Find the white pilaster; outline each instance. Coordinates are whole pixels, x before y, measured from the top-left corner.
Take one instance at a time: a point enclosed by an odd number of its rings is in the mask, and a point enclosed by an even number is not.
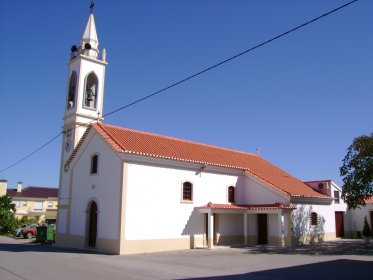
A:
[[[279,232],[280,244],[278,245],[283,246],[284,246],[284,238],[285,234],[284,221],[284,215],[281,210],[280,214],[279,212],[278,215],[278,220]]]
[[[246,213],[242,214],[244,215],[244,245],[247,245],[248,243],[248,214]]]
[[[214,238],[213,234],[214,230],[214,214],[210,211],[211,212],[207,213],[208,221],[208,234],[207,232],[208,238],[208,248],[213,248],[213,242]]]

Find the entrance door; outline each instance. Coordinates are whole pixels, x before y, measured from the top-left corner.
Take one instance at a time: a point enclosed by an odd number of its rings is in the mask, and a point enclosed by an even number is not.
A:
[[[344,212],[335,212],[335,217],[336,233],[336,237],[340,237],[338,238],[344,237]]]
[[[373,228],[373,211],[370,211],[370,227]]]
[[[268,244],[268,239],[267,220],[267,214],[259,214],[257,215],[258,225],[258,243],[259,245],[263,245]]]
[[[91,247],[95,247],[96,245],[97,227],[97,204],[94,202],[92,202],[90,207],[89,214],[89,221],[88,246]]]

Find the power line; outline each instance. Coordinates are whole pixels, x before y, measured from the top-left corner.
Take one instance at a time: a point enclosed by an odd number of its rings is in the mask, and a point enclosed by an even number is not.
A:
[[[328,12],[321,15],[300,25],[285,32],[257,45],[239,53],[218,63],[206,68],[203,70],[168,86],[155,92],[133,102],[121,107],[114,110],[104,115],[104,117],[115,113],[119,111],[134,105],[161,93],[167,90],[185,82],[207,72],[224,64],[231,61],[252,51],[267,44],[280,38],[293,32],[314,22],[320,19],[338,11],[358,1],[359,0],[353,0]]]
[[[62,132],[57,135],[41,146],[26,156],[16,162],[1,170],[0,169],[0,173],[1,173],[17,165],[25,160],[38,152],[51,143],[59,137],[59,136],[64,133]]]
[[[308,21],[289,30],[271,38],[257,45],[239,53],[224,60],[220,62],[206,68],[196,73],[174,83],[150,94],[134,101],[128,104],[118,108],[102,116],[106,117],[125,109],[136,104],[146,100],[181,84],[203,74],[220,66],[231,61],[240,57],[254,50],[270,43],[295,31],[321,19],[338,11],[360,0],[353,0],[319,16]],[[41,150],[54,141],[61,135],[65,133],[65,131],[63,131],[41,146],[26,156],[16,162],[1,170],[0,169],[0,173],[1,173],[17,165]],[[74,128],[75,129],[82,126],[86,126],[90,124],[95,121],[92,120],[84,124],[82,124]]]

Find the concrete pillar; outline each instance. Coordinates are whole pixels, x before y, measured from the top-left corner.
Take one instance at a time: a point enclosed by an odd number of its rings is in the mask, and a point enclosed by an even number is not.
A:
[[[211,212],[207,213],[208,221],[208,248],[213,248],[213,243],[214,235],[213,237],[214,227],[214,223],[213,214],[214,213]]]
[[[244,215],[244,245],[247,245],[248,243],[248,217],[247,213],[242,214]]]
[[[285,243],[284,242],[285,231],[284,224],[284,215],[281,210],[280,214],[279,212],[278,214],[278,218],[279,232],[278,230],[279,234],[279,244],[280,246],[284,246]]]

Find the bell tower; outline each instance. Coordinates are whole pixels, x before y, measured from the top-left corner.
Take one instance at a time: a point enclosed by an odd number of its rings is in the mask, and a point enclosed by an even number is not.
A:
[[[74,45],[71,47],[70,60],[68,66],[68,79],[63,130],[64,134],[62,154],[62,162],[65,162],[71,154],[72,150],[75,148],[86,129],[89,124],[103,120],[102,116],[103,106],[104,91],[105,69],[107,64],[106,59],[106,49],[102,50],[101,58],[98,57],[99,51],[98,45],[99,45],[94,18],[93,9],[93,4],[91,4],[91,9],[79,46]]]

